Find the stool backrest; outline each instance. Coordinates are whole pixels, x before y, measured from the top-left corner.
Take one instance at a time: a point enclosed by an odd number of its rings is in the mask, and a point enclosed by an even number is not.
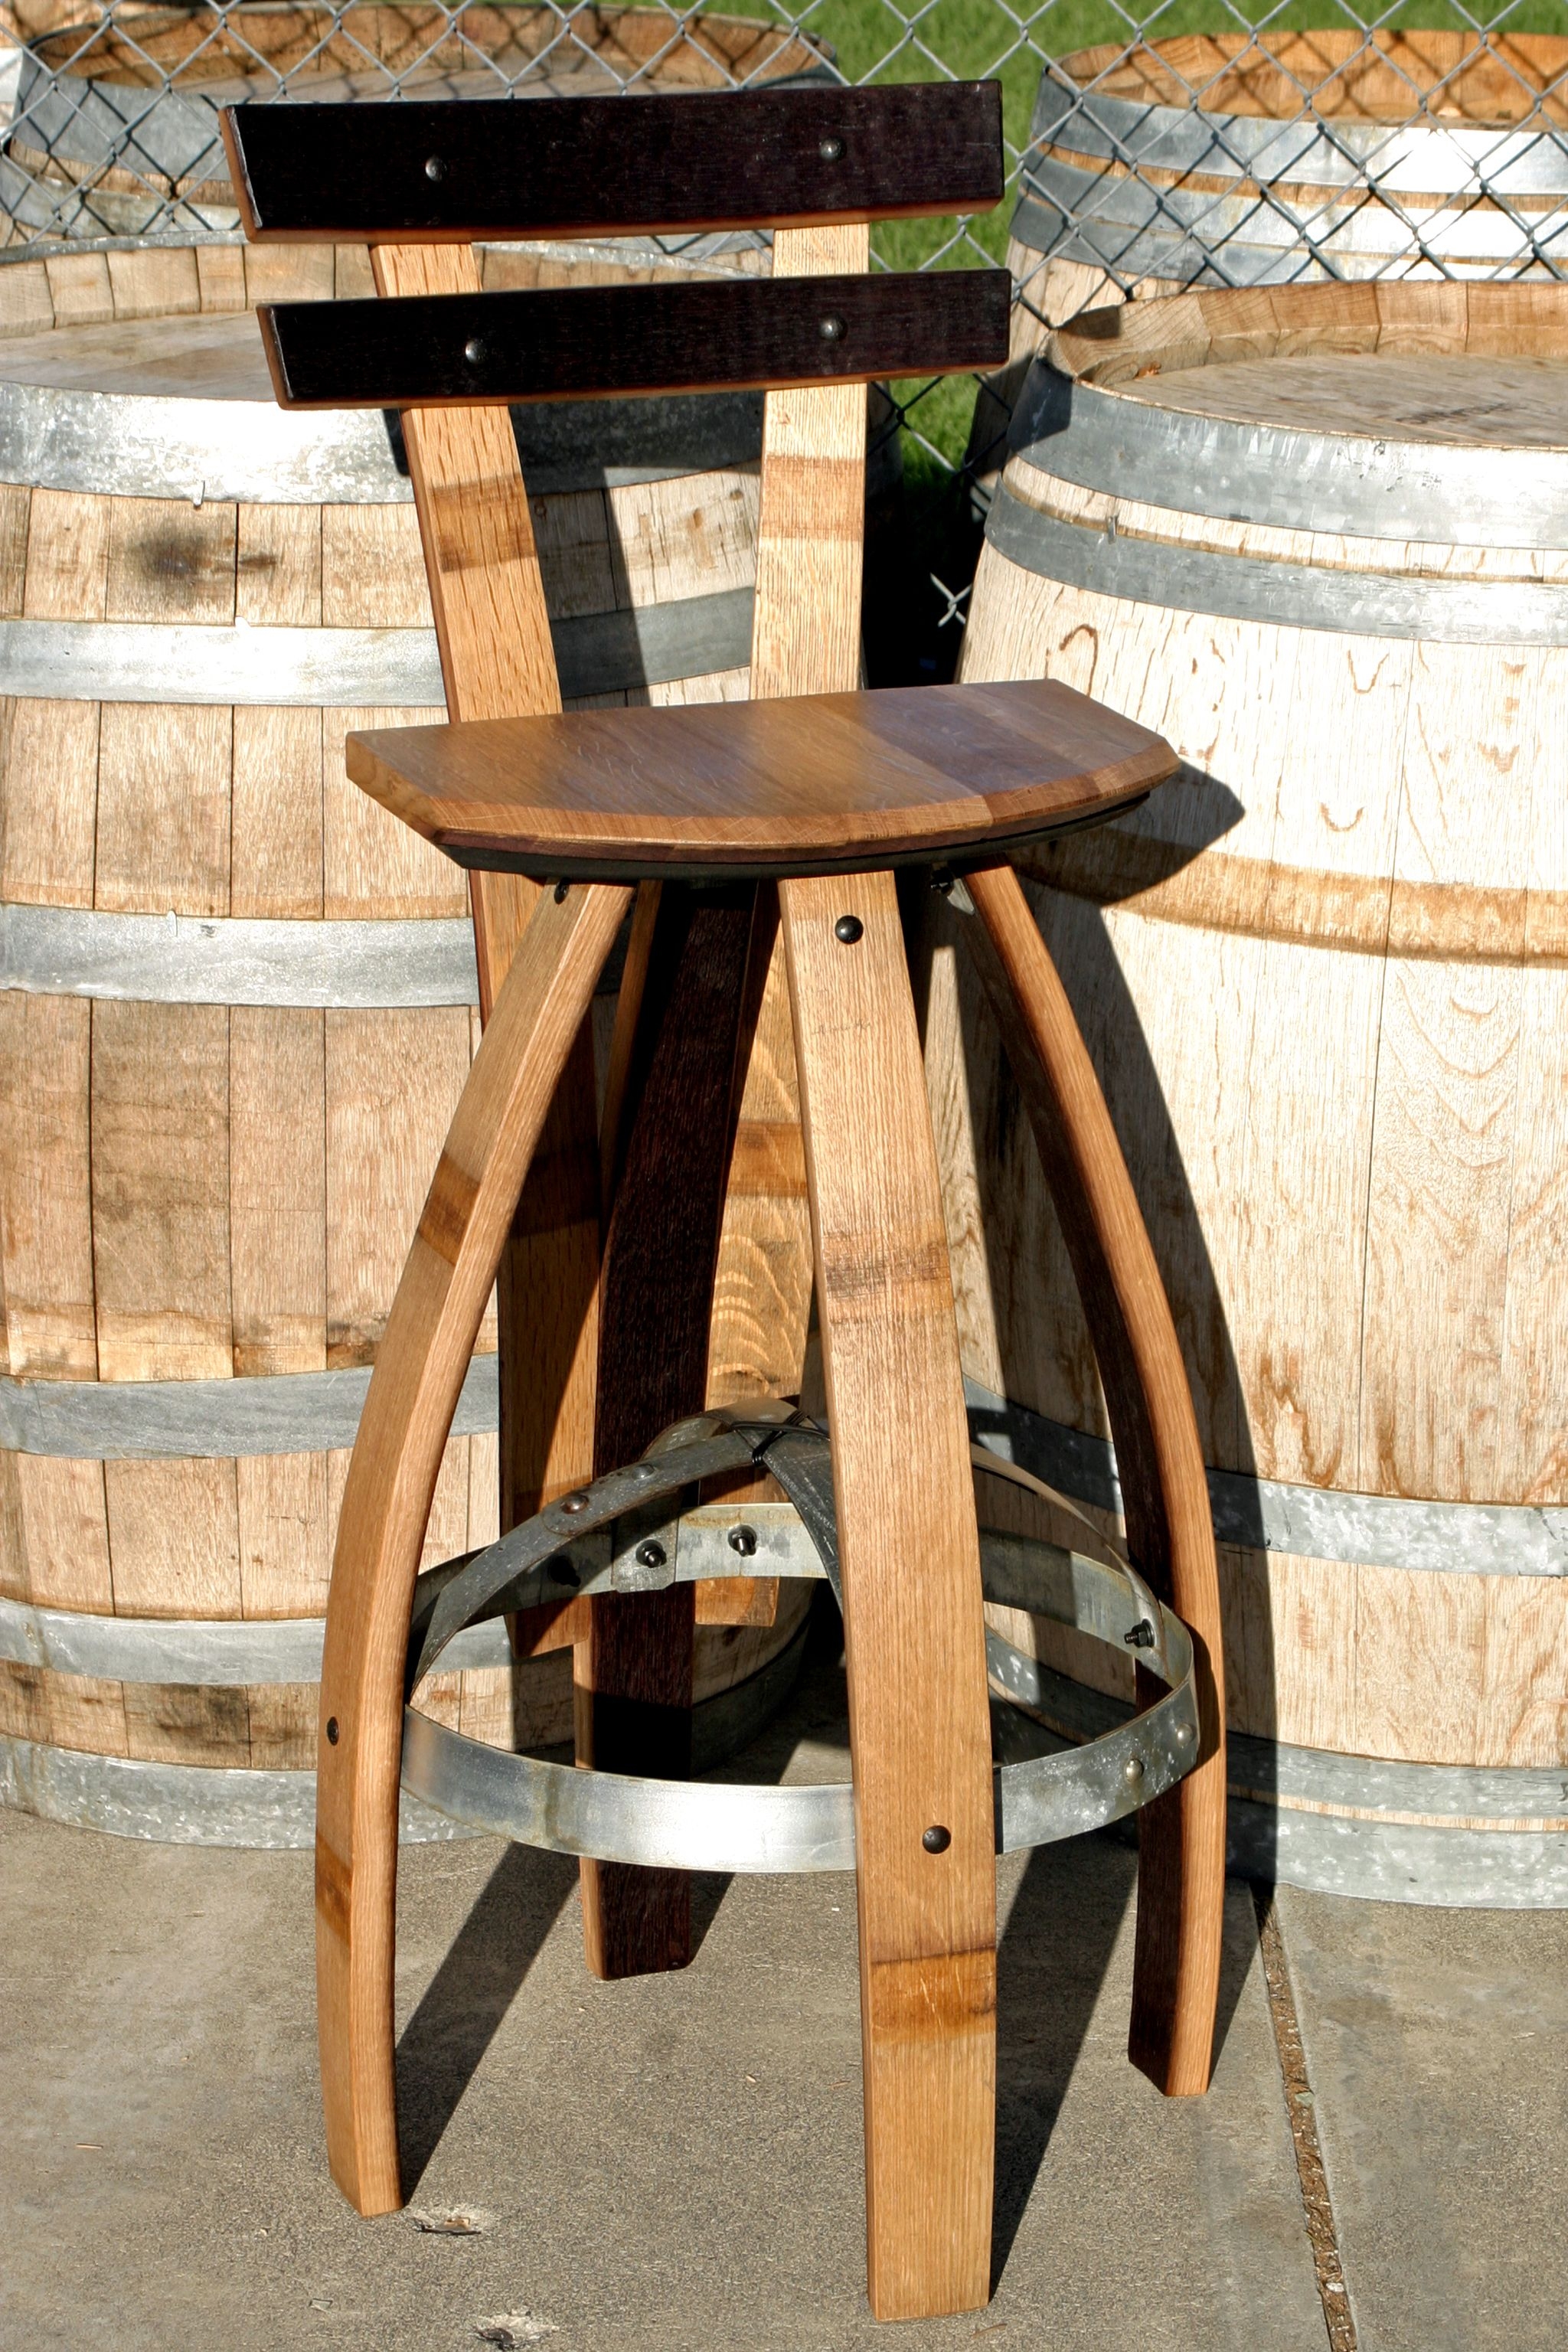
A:
[[[367,238],[380,301],[265,306],[259,316],[275,387],[282,405],[399,407],[425,551],[450,717],[531,716],[562,704],[528,499],[508,410],[515,401],[741,386],[766,388],[752,679],[753,696],[848,690],[858,679],[867,384],[873,378],[995,367],[1006,359],[1010,283],[1005,270],[867,275],[871,219],[991,208],[1004,190],[998,84],[703,92],[676,97],[351,106],[247,104],[225,112],[224,134],[246,231],[252,239]],[[774,229],[773,280],[485,294],[473,239],[749,227]],[[532,902],[533,887],[514,877],[476,876],[474,904],[482,1008],[487,1014]]]

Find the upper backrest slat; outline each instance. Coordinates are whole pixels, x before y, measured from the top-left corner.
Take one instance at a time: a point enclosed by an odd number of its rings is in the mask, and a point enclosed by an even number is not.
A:
[[[985,83],[830,87],[571,100],[402,102],[385,105],[248,103],[225,111],[224,134],[247,236],[255,238],[353,237],[409,243],[788,226],[990,209],[1004,193],[1000,84]]]
[[[603,288],[262,306],[258,314],[277,396],[285,407],[410,407],[447,403],[493,404],[615,394],[800,385],[997,367],[1007,357],[1011,282],[1005,269],[766,279],[743,277],[662,287]]]

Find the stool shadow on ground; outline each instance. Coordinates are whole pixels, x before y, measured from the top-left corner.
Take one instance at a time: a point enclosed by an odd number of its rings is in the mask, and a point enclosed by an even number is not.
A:
[[[396,2055],[400,2161],[405,2195],[412,2195],[509,2009],[577,1883],[577,1864],[571,1857],[513,1845],[504,1853],[438,1967],[399,2040]]]
[[[1135,1889],[1136,1863],[1133,1851],[1107,1837],[1088,1837],[1038,1848],[1030,1854],[999,1941],[997,1961],[997,2080],[992,2292],[999,2285],[1101,1993],[1112,1950]]]

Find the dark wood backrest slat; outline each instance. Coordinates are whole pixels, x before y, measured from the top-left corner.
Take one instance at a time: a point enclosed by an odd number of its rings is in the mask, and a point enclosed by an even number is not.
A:
[[[619,99],[402,102],[385,105],[248,103],[225,111],[224,132],[246,232],[252,238],[360,237],[405,243],[796,225],[990,209],[1004,193],[1000,84],[980,82],[704,92]]]
[[[662,287],[607,288],[262,306],[259,315],[277,397],[285,407],[407,407],[444,404],[507,404],[563,397],[800,385],[997,367],[1006,360],[1011,286],[1005,269],[845,277],[714,280]]]

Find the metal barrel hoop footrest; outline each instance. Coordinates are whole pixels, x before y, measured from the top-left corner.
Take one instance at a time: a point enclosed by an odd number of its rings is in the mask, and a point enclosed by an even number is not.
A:
[[[768,1419],[748,1405],[744,1415],[706,1414],[667,1430],[640,1460],[558,1500],[485,1549],[426,1572],[416,1588],[402,1762],[403,1787],[447,1817],[531,1846],[648,1867],[745,1873],[853,1870],[857,1859],[850,1783],[787,1786],[665,1781],[583,1769],[489,1747],[436,1722],[411,1704],[416,1689],[458,1633],[480,1621],[584,1594],[604,1597],[722,1576],[826,1577],[841,1601],[827,1434],[798,1415]],[[1200,1746],[1192,1639],[1137,1575],[1041,1540],[982,1532],[983,1580],[987,1600],[1056,1619],[1118,1647],[1130,1646],[1169,1688],[1152,1706],[1088,1743],[994,1768],[997,1851],[1015,1851],[1084,1833],[1121,1819],[1172,1788],[1197,1762]],[[788,1502],[669,1508],[671,1498],[713,1476],[763,1465],[779,1481]],[[991,1687],[1003,1699],[1027,1683],[1022,1654],[988,1628]]]

